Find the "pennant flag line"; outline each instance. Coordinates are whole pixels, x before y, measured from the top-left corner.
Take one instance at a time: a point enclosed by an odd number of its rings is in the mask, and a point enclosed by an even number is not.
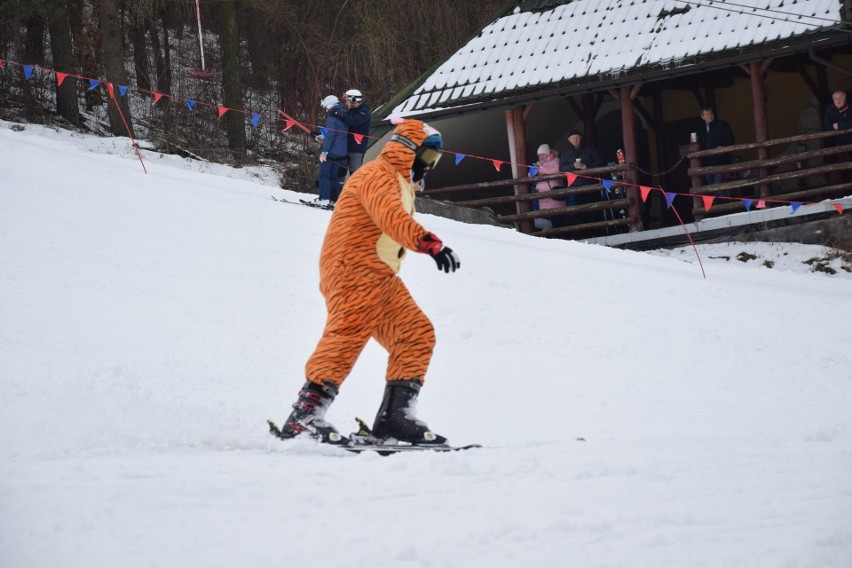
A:
[[[102,84],[106,85],[110,97],[115,98],[114,85],[109,82],[43,68],[35,65],[27,65],[13,61],[10,63],[21,67],[26,80],[30,79],[35,69],[55,73],[57,86],[61,86],[68,76],[89,82],[88,91],[93,90]],[[667,207],[671,207],[676,196],[681,195],[694,198],[701,197],[708,212],[717,196],[729,201],[742,201],[747,211],[750,211],[755,200],[723,196],[695,195],[688,193],[666,192],[661,188],[654,188],[638,185],[639,191],[644,203],[652,189],[661,191],[666,197]],[[196,100],[134,88],[139,94],[153,94],[153,106],[164,96],[184,101],[191,112],[199,104],[212,107],[217,105],[219,118],[229,110],[250,114],[253,126],[257,127],[263,115],[204,102],[196,103]],[[500,160],[454,152],[456,166],[467,157],[491,161],[497,171],[501,171],[502,165],[515,163]],[[284,132],[296,125],[306,133],[311,134],[311,130],[278,108],[278,113],[286,118]],[[792,215],[805,203],[783,200],[769,200],[779,204],[790,204]],[[608,179],[588,178],[598,180],[609,194],[614,181]],[[529,168],[529,176],[539,175],[540,170],[534,166],[528,166],[524,164],[517,165]],[[565,172],[569,188],[579,176]],[[360,144],[367,135],[352,133],[353,138]],[[120,95],[125,96],[131,87],[118,85]],[[755,207],[759,209],[767,207],[767,200],[759,199]],[[845,212],[842,204],[831,204],[841,215]],[[7,60],[0,59],[0,69],[5,68]],[[319,125],[314,125],[320,128],[325,137],[327,130]]]

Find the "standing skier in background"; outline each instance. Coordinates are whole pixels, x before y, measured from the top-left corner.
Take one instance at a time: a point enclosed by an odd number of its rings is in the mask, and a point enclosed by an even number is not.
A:
[[[349,168],[350,174],[358,170],[363,163],[364,157],[367,150],[368,140],[367,136],[370,132],[371,120],[371,109],[360,91],[356,89],[350,89],[344,93],[344,102],[347,109],[347,123],[349,128],[348,145]]]
[[[322,442],[343,445],[352,443],[324,419],[326,412],[371,336],[389,352],[384,396],[373,427],[373,435],[380,440],[394,439],[414,444],[443,444],[447,439],[430,431],[427,425],[414,416],[414,406],[423,383],[435,343],[434,328],[397,275],[406,249],[428,254],[445,273],[453,272],[460,267],[459,257],[437,237],[414,220],[415,187],[438,162],[443,141],[439,132],[420,121],[393,119],[394,133],[377,158],[358,169],[347,182],[329,223],[320,256],[320,289],[326,301],[328,315],[324,332],[306,366],[307,379],[280,434],[281,438],[291,438],[304,433]]]
[[[333,206],[337,200],[340,192],[340,185],[338,177],[341,161],[346,158],[347,150],[348,127],[341,117],[345,117],[347,111],[336,96],[330,95],[322,100],[320,104],[327,111],[326,130],[320,155],[319,182],[319,198],[314,202],[318,205],[327,206]]]

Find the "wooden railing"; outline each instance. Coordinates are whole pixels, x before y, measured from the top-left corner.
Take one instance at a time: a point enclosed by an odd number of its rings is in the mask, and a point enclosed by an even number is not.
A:
[[[775,199],[783,204],[790,201],[827,198],[852,190],[852,183],[840,181],[844,177],[849,178],[848,170],[852,170],[852,162],[848,158],[852,144],[822,147],[825,140],[844,134],[849,135],[849,130],[808,134],[700,151],[697,143],[689,144],[686,157],[690,162],[688,173],[692,182],[691,194],[699,196],[709,194],[725,197],[764,199],[767,206],[773,206]],[[701,166],[701,159],[710,156],[732,153],[768,153],[769,149],[780,145],[795,146],[797,151],[783,153],[773,158],[747,160],[727,165]],[[719,199],[712,205],[710,215],[721,215],[745,210],[742,201]],[[708,216],[701,197],[695,197],[692,212],[696,220]],[[729,179],[724,182],[710,185],[705,184],[705,176],[722,173]]]
[[[540,181],[561,180],[567,185],[566,173],[558,173],[424,190],[421,195],[430,198],[450,201],[456,205],[468,207],[487,207],[493,210],[498,221],[509,224],[517,224],[522,231],[541,236],[554,236],[594,230],[624,230],[628,227],[641,226],[641,220],[629,213],[633,201],[638,199],[636,188],[614,180],[608,193],[602,183],[572,187],[562,187],[544,192],[535,192],[530,190]],[[580,196],[592,194],[602,200],[584,204],[532,211],[530,205],[535,200],[547,197],[565,199],[570,196]],[[598,168],[589,168],[581,175],[601,179],[622,178],[632,167],[629,163]],[[565,221],[563,226],[537,231],[532,229],[532,221],[537,218]],[[596,213],[600,213],[600,221],[588,220]],[[483,194],[494,194],[484,197],[471,197]],[[575,220],[582,215],[584,219],[581,223]]]
[[[669,191],[694,195],[692,212],[696,221],[708,215],[701,196],[710,194],[734,199],[717,199],[711,208],[710,216],[744,211],[743,198],[763,199],[768,207],[796,201],[815,200],[852,192],[852,181],[840,181],[843,177],[852,180],[852,144],[823,147],[825,140],[844,134],[843,131],[808,134],[699,151],[697,142],[684,147],[681,154],[690,164],[687,174],[691,179],[691,188],[665,188]],[[618,181],[636,176],[635,165],[627,163],[584,170],[583,176],[614,181],[608,192],[602,184],[562,187],[540,193],[532,190],[537,182],[555,180],[567,182],[565,173],[542,175],[424,190],[421,195],[433,199],[449,201],[456,205],[475,208],[484,207],[491,209],[499,222],[516,225],[521,231],[540,236],[571,236],[642,230],[638,185]],[[720,166],[701,166],[701,158],[727,153],[769,155],[771,148],[784,145],[796,148],[765,159],[753,159]],[[595,200],[589,203],[532,211],[531,202],[548,197],[560,199],[594,193]],[[544,217],[558,223],[553,228],[538,230],[532,228],[533,220]],[[704,183],[705,176],[721,173],[730,178],[723,183],[708,185]]]

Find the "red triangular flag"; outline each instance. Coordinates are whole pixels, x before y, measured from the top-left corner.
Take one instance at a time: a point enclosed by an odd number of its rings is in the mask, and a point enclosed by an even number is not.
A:
[[[285,120],[285,128],[281,132],[286,131],[290,129],[296,122],[293,120],[289,119]]]
[[[352,133],[353,137],[356,143],[360,144],[363,140],[364,136],[363,134],[358,134]]]
[[[231,110],[228,107],[218,106],[218,118],[220,118],[229,110]]]
[[[843,208],[842,204],[836,203],[837,204],[833,204],[833,205],[836,209],[838,212],[838,214],[842,214],[843,212]]]
[[[497,160],[491,160],[495,168],[499,173],[501,166],[504,162]]]
[[[643,186],[639,185],[640,191],[640,197],[641,195],[642,202],[646,202],[648,196],[652,188],[647,186]]]
[[[153,104],[155,104],[164,96],[160,93],[155,92],[153,93],[154,97],[152,105]]]
[[[4,68],[4,63],[2,59],[0,59],[0,69]]]
[[[754,207],[757,209],[765,208],[766,206],[766,204],[764,200],[759,200],[756,206]]]
[[[106,84],[110,98],[115,98],[114,95],[114,91],[112,83],[107,82],[104,84]]]
[[[567,174],[566,172],[567,183],[567,187],[570,187],[575,181],[577,177],[575,174],[568,172]]]
[[[702,198],[705,210],[709,212],[710,209],[715,199],[715,196],[711,195],[703,195]]]
[[[57,85],[61,86],[63,82],[68,75],[67,73],[57,72],[56,71]]]

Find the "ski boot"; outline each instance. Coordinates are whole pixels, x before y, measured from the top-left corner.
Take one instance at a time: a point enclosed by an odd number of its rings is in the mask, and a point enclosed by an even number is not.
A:
[[[415,416],[417,398],[423,382],[418,378],[408,380],[387,381],[382,403],[375,420],[372,432],[374,437],[384,443],[391,439],[416,445],[441,445],[446,443],[447,439],[430,431],[427,425]]]
[[[308,380],[299,392],[299,397],[293,405],[293,410],[287,420],[277,433],[272,431],[282,439],[290,439],[304,433],[320,442],[335,445],[350,445],[350,440],[338,432],[335,427],[324,419],[327,409],[339,392],[332,382],[325,382],[321,386]]]

